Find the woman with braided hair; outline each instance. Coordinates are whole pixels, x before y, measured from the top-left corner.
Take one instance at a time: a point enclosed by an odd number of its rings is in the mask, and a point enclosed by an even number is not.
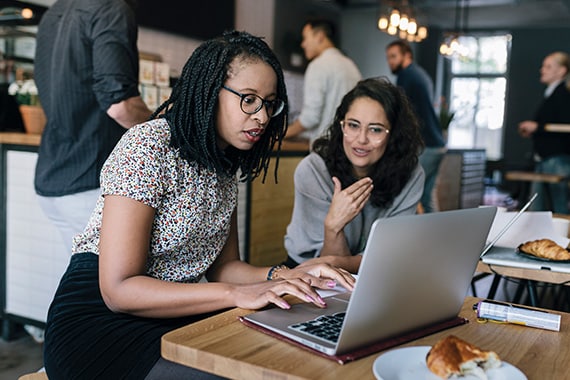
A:
[[[290,308],[282,296],[291,295],[322,308],[327,306],[314,289],[334,287],[338,283],[351,290],[355,281],[348,272],[323,263],[317,263],[290,270],[284,266],[255,267],[239,260],[237,229],[237,172],[243,181],[266,175],[271,151],[284,135],[287,123],[286,91],[280,63],[264,41],[245,32],[233,31],[201,44],[190,57],[168,100],[158,108],[149,121],[133,127],[125,134],[107,160],[101,174],[101,196],[83,233],[75,237],[71,261],[52,302],[47,319],[44,349],[45,368],[50,379],[145,379],[216,378],[212,375],[160,359],[160,338],[164,333],[223,309],[234,307],[257,309],[272,304],[282,308]]]

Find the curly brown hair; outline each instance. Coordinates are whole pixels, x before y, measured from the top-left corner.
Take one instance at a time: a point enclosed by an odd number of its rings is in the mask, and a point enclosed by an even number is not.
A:
[[[355,176],[352,164],[348,159],[343,148],[343,134],[340,123],[355,100],[362,97],[367,97],[376,101],[382,105],[390,125],[390,136],[385,152],[381,158],[370,170],[368,174],[373,181],[374,186],[371,196],[371,203],[377,207],[385,207],[390,205],[409,180],[419,161],[418,157],[424,146],[417,119],[404,92],[385,78],[372,78],[362,80],[350,91],[344,96],[340,105],[337,109],[333,123],[322,137],[314,142],[312,149],[323,158],[331,176],[335,176],[340,179],[343,189],[358,180]]]

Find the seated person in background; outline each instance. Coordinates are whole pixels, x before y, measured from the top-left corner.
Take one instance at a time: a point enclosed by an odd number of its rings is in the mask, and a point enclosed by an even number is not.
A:
[[[281,67],[275,55],[261,39],[244,32],[228,32],[221,37],[205,42],[195,50],[186,64],[170,98],[156,110],[150,121],[137,125],[126,132],[105,163],[101,175],[101,194],[85,231],[74,239],[73,255],[51,304],[47,319],[44,349],[45,368],[50,379],[210,379],[208,374],[160,358],[160,339],[164,333],[204,317],[210,313],[233,307],[256,309],[272,304],[287,310],[289,305],[283,296],[289,294],[322,308],[327,307],[313,287],[330,288],[339,284],[351,290],[355,281],[349,273],[325,263],[319,263],[289,270],[279,267],[255,267],[239,260],[237,216],[237,171],[241,171],[241,179],[253,179],[266,174],[272,149],[286,129],[286,91]],[[204,276],[208,283],[199,282]]]
[[[424,185],[424,171],[418,163],[418,155],[423,146],[418,123],[404,93],[385,79],[364,79],[346,94],[337,110],[333,123],[322,138],[315,141],[312,152],[299,163],[294,175],[295,195],[293,214],[285,238],[285,247],[288,253],[287,265],[292,267],[309,259],[319,257],[325,261],[356,274],[360,263],[359,253],[363,251],[372,224],[375,219],[415,213]]]

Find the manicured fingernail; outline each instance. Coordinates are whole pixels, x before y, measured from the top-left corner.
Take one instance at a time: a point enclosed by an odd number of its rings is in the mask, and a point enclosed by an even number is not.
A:
[[[326,283],[329,288],[333,288],[337,285],[336,281],[332,280],[328,281],[326,282],[328,283]]]
[[[326,306],[326,303],[319,295],[318,299],[319,303],[325,306]]]
[[[283,302],[280,303],[280,305],[281,305],[283,309],[290,309],[291,307],[288,303],[283,301]]]
[[[310,302],[315,302],[315,299],[309,295],[306,295],[306,299]]]

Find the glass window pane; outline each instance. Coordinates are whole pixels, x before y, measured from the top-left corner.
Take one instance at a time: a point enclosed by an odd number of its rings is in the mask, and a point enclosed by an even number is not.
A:
[[[449,127],[448,138],[448,147],[453,148],[474,148],[475,128],[474,118],[478,101],[479,84],[479,80],[475,78],[453,78],[451,82],[450,97],[450,110],[455,113],[454,117]]]
[[[475,148],[485,148],[489,159],[501,159],[502,131],[504,116],[505,100],[506,82],[506,78],[494,78],[492,79],[481,79],[480,84],[479,103],[475,118],[476,129],[476,137]]]
[[[469,54],[463,57],[455,56],[451,59],[451,76],[449,109],[456,114],[449,127],[448,136],[448,147],[461,149],[482,148],[486,150],[488,159],[502,159],[502,141],[504,122],[505,100],[507,81],[506,77],[511,36],[506,34],[501,36],[460,36],[460,45],[469,48]]]
[[[461,50],[465,49],[466,55],[460,58],[456,57],[452,58],[451,68],[452,74],[467,74],[471,73],[474,74],[478,72],[478,63],[477,59],[478,53],[478,47],[477,38],[470,36],[460,36],[457,40],[461,46]]]
[[[480,47],[479,54],[480,72],[482,73],[505,74],[507,67],[508,44],[511,37],[507,35],[484,37],[479,38]]]
[[[506,79],[502,78],[481,79],[475,78],[453,78],[451,84],[451,95],[450,110],[456,114],[449,128],[448,143],[449,148],[482,148],[487,150],[487,158],[492,159],[501,159],[502,133],[505,101]]]

